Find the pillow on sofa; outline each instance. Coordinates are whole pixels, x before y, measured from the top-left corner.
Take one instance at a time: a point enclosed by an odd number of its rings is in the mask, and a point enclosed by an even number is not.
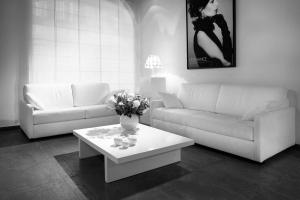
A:
[[[163,92],[159,92],[159,94],[162,98],[163,103],[166,108],[183,108],[183,106],[181,102],[177,97],[175,94],[172,94]]]
[[[31,104],[34,108],[35,109],[40,110],[44,110],[45,108],[45,107],[41,102],[41,101],[37,99],[34,95],[30,93],[26,93],[25,96],[25,100],[26,98],[27,103]]]
[[[242,116],[242,120],[254,120],[254,117],[259,114],[269,112],[275,111],[280,109],[285,108],[289,106],[289,100],[287,99],[281,99],[283,100],[275,101],[270,101],[265,103],[265,104],[255,108],[248,111]]]

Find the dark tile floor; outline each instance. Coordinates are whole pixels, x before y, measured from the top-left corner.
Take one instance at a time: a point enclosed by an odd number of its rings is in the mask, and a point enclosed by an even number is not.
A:
[[[253,199],[300,199],[300,146],[295,146],[281,153],[261,164],[218,151],[197,145],[183,149],[181,162],[107,184],[104,181],[103,157],[101,156],[78,160],[77,139],[70,134],[63,136],[32,140],[28,140],[24,134],[18,127],[6,129],[0,129],[0,199],[49,199],[53,200],[76,199],[162,199]]]

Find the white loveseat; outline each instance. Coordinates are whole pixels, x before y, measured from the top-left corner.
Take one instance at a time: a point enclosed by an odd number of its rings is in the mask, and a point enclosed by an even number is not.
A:
[[[61,134],[70,133],[75,129],[114,124],[119,123],[119,117],[115,111],[108,109],[105,103],[112,94],[109,90],[108,84],[104,83],[88,83],[86,84],[74,84],[52,85],[29,84],[24,86],[24,101],[20,101],[20,126],[29,138],[36,138]]]
[[[295,144],[295,108],[290,106],[286,89],[275,87],[267,87],[240,85],[212,84],[183,84],[177,96],[178,100],[182,103],[182,108],[165,108],[163,101],[151,101],[151,125],[157,128],[192,138],[199,144],[227,152],[256,161],[260,162]]]

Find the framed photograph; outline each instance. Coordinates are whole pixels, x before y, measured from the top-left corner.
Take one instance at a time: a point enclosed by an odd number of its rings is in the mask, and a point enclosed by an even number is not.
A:
[[[235,37],[235,0],[186,0],[186,13],[187,35],[187,69],[200,69],[219,68],[236,67]]]

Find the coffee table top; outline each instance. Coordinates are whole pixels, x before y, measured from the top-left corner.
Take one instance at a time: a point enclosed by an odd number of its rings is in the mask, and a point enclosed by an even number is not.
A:
[[[119,124],[115,124],[117,125],[112,125],[90,128],[75,130],[73,131],[74,135],[101,153],[109,158],[116,163],[122,163],[147,157],[178,149],[195,144],[194,143],[194,140],[158,129],[148,126],[142,124],[138,124],[137,130],[129,132],[124,130]],[[136,144],[125,149],[119,147],[115,145],[114,138],[119,137],[122,135],[127,135],[136,138]]]

